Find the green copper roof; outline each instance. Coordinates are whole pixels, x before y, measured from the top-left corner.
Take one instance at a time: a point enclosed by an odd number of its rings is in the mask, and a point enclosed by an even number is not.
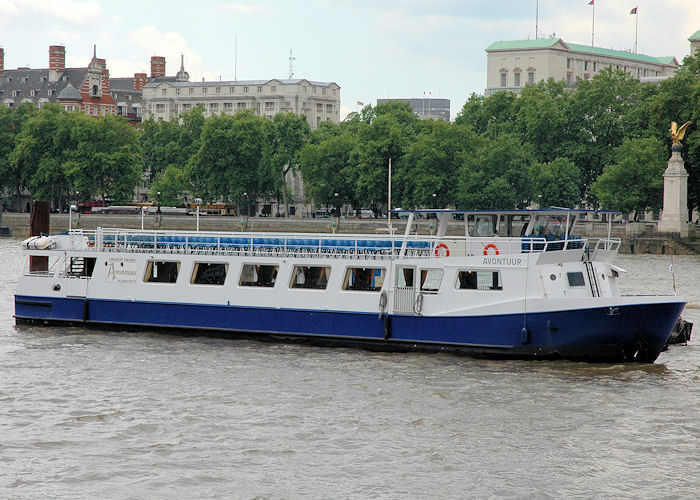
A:
[[[485,50],[509,50],[518,49],[541,48],[551,47],[561,40],[558,38],[544,38],[546,39],[523,40],[494,42]]]
[[[624,59],[655,64],[670,64],[674,62],[674,57],[656,57],[624,51],[571,43],[565,42],[559,38],[545,38],[547,39],[526,40],[506,41],[494,42],[486,49],[487,51],[496,50],[511,50],[541,48],[549,48],[560,42],[573,51],[603,56],[623,58]],[[700,40],[700,30],[696,34]]]
[[[634,60],[642,62],[647,62],[656,64],[660,63],[667,64],[673,60],[673,57],[658,58],[642,54],[636,54],[631,52],[597,47],[592,47],[592,46],[569,43],[568,46],[574,51],[606,56],[611,56]],[[666,62],[661,60],[663,59],[668,61]]]
[[[700,30],[698,30],[690,36],[688,40],[691,41],[693,41],[700,40]]]

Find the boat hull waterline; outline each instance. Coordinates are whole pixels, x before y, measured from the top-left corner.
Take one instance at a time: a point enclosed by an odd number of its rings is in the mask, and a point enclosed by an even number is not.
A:
[[[76,324],[95,327],[121,326],[163,330],[180,334],[221,337],[258,336],[323,345],[359,346],[373,350],[386,351],[452,352],[479,357],[519,359],[566,359],[595,362],[630,362],[653,363],[665,346],[676,320],[683,310],[684,303],[672,302],[535,313],[479,316],[427,316],[268,308],[174,303],[23,296],[15,296],[15,316],[18,323]]]

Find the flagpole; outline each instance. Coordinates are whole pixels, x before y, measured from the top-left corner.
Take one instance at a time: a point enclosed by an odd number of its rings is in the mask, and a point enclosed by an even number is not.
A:
[[[595,11],[595,5],[594,0],[592,2],[593,9],[592,22],[592,32],[591,45],[593,48],[594,44],[594,31]]]
[[[638,7],[636,7],[635,10],[635,40],[634,53],[636,54],[638,51]]]
[[[539,4],[539,0],[536,0],[536,34],[535,38],[538,39],[538,18]]]

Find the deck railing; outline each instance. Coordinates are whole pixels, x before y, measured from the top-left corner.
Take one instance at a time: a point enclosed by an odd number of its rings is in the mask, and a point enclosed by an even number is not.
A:
[[[97,251],[197,254],[229,254],[264,255],[343,256],[373,258],[394,258],[401,255],[417,258],[428,258],[447,255],[443,246],[447,243],[451,256],[470,255],[506,255],[567,250],[581,250],[586,251],[609,250],[616,251],[620,244],[620,238],[587,239],[571,235],[567,240],[533,236],[513,237],[458,237],[452,236],[441,238],[429,235],[322,235],[315,233],[271,233],[152,231],[128,230],[113,228],[99,228],[93,231],[75,229],[69,233],[68,248]]]

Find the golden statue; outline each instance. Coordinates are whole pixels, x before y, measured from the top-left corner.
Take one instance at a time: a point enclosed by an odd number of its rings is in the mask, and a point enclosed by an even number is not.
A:
[[[671,129],[672,145],[680,145],[680,142],[683,138],[688,127],[692,122],[688,121],[679,127],[674,120],[671,124]]]

